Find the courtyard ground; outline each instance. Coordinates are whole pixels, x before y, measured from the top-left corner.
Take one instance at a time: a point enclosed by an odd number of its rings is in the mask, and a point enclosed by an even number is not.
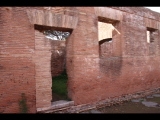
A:
[[[122,104],[110,106],[109,108],[108,106],[106,107],[94,110],[91,110],[83,113],[89,113],[93,114],[98,113],[96,114],[101,113],[123,113],[121,114],[126,113],[160,113],[160,93],[158,94],[154,94],[143,98],[135,99],[130,100],[132,101],[122,103]]]

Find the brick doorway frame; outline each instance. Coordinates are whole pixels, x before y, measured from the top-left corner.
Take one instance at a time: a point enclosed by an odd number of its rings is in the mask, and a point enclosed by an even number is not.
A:
[[[52,94],[51,84],[51,78],[49,77],[51,74],[51,72],[48,68],[46,72],[47,77],[45,74],[43,74],[45,70],[41,70],[39,69],[39,65],[42,65],[44,62],[45,60],[45,64],[48,60],[48,64],[44,66],[51,68],[50,65],[50,61],[51,57],[49,58],[51,51],[45,58],[47,59],[40,59],[44,56],[45,56],[45,52],[43,55],[43,51],[40,52],[40,49],[38,49],[38,45],[36,42],[36,35],[37,33],[35,31],[35,52],[34,54],[35,70],[36,92],[36,109],[39,109],[49,107],[51,106]],[[71,29],[69,30],[76,28],[76,26],[78,22],[78,17],[67,15],[64,14],[64,13],[56,15],[51,11],[42,10],[32,9],[33,10],[28,10],[27,12],[30,23],[34,26],[36,25],[47,26],[53,27],[61,29]],[[68,51],[73,52],[73,51],[69,49],[72,49],[72,43],[70,39],[68,39],[66,43],[66,51]],[[68,60],[66,60],[66,64],[67,64],[72,57],[68,56],[68,58],[66,55],[66,59],[70,59]],[[70,81],[70,76],[72,76],[72,74],[70,71],[69,74],[68,81]],[[43,82],[46,81],[43,79],[47,78],[47,82]],[[73,66],[67,65],[70,67],[69,69]],[[69,91],[69,95],[71,92],[73,91]],[[71,98],[70,94],[69,97]],[[48,44],[47,42],[46,45]],[[44,76],[46,77],[42,77],[43,76]],[[37,52],[36,50],[37,48]],[[66,68],[68,68],[67,66]],[[59,19],[60,18],[62,19]],[[68,46],[70,47],[67,47]]]

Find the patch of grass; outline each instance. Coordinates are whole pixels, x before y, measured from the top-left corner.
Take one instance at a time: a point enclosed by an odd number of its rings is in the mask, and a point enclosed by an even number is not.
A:
[[[68,80],[67,76],[66,71],[65,69],[64,72],[60,75],[53,77],[52,78],[52,91],[53,93],[58,95],[63,99],[68,99],[67,94],[67,78]]]

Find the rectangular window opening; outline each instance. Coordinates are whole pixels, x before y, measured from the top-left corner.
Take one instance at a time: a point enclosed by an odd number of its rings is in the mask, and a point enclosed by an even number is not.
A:
[[[155,41],[155,35],[156,29],[152,28],[148,28],[147,26],[147,32],[146,30],[147,34],[147,43],[151,43]]]
[[[98,41],[100,42],[104,41],[102,42],[108,42],[109,43],[113,41],[113,36],[117,34],[121,34],[120,33],[116,28],[116,26],[119,24],[116,24],[120,22],[119,21],[110,19],[109,18],[99,17],[98,18]]]
[[[114,41],[115,38],[115,40],[117,39],[116,36],[121,33],[119,31],[120,26],[119,28],[119,23],[120,21],[115,20],[107,18],[102,17],[98,17],[98,33],[99,49],[99,54],[100,58],[107,57],[111,57],[113,54],[114,50],[116,47],[114,45],[116,41]]]

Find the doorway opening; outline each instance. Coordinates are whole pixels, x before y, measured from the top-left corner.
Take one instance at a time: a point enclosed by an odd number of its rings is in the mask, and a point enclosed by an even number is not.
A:
[[[38,31],[38,35],[36,35],[36,40],[35,47],[36,45],[38,49],[36,50],[39,55],[41,51],[43,52],[44,56],[42,56],[45,61],[48,61],[44,63],[40,61],[36,61],[38,62],[38,65],[42,65],[47,64],[45,65],[50,67],[46,69],[45,67],[44,72],[45,74],[47,71],[51,72],[46,74],[48,75],[42,76],[43,78],[39,78],[39,79],[43,79],[43,84],[42,82],[41,84],[42,80],[35,81],[37,82],[35,83],[44,87],[42,89],[46,88],[47,90],[50,86],[52,97],[51,102],[62,100],[71,100],[68,98],[67,85],[68,77],[67,73],[66,62],[66,42],[72,32],[72,29],[64,28],[51,27],[49,26],[35,25],[35,30]],[[44,81],[44,78],[49,81],[50,85],[48,84],[49,86],[46,85]],[[41,75],[42,74],[37,72],[37,76],[41,76]],[[44,91],[41,91],[44,93],[42,94],[50,94]]]

